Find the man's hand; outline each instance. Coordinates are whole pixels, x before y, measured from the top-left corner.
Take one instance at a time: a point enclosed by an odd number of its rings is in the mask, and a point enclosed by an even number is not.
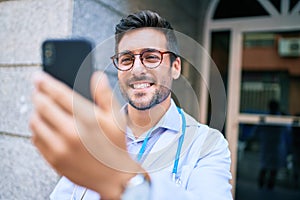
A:
[[[30,127],[33,133],[32,138],[33,143],[39,150],[44,157],[57,172],[67,177],[75,183],[89,188],[99,192],[102,198],[116,199],[119,198],[123,190],[123,185],[138,171],[144,171],[136,162],[131,159],[126,150],[125,135],[125,118],[121,116],[118,107],[108,83],[107,77],[102,73],[97,72],[93,76],[91,86],[92,95],[94,96],[95,104],[84,98],[59,81],[44,73],[39,74],[35,79],[35,85],[36,89],[33,95],[33,102],[35,107],[34,112],[30,120]]]

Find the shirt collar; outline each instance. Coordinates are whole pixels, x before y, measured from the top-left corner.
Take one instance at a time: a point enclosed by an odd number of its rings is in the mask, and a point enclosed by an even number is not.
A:
[[[162,128],[170,130],[175,133],[179,133],[180,131],[181,117],[177,109],[177,107],[172,98],[171,100],[171,104],[167,111],[155,126],[153,129],[154,130],[159,129],[157,128]],[[128,137],[133,139],[132,136],[134,137],[131,130],[127,126],[127,130],[126,132]],[[129,104],[125,104],[121,110],[123,112],[127,115],[128,113],[128,109],[127,111],[128,105]],[[149,130],[145,132],[145,133],[141,135],[140,139],[143,140]]]
[[[178,132],[180,131],[180,120],[181,122],[179,111],[178,113],[177,107],[172,98],[171,100],[171,104],[169,108],[162,118],[162,119],[157,123],[161,125],[159,126],[173,131]]]

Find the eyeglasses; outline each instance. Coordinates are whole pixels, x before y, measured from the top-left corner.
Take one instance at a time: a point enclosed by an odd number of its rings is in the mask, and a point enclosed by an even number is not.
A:
[[[141,62],[146,68],[152,69],[158,67],[162,62],[164,53],[165,54],[171,54],[176,57],[178,56],[173,52],[169,51],[162,52],[156,49],[152,49],[148,48],[143,50],[142,51],[142,52],[138,54],[135,54],[130,51],[125,51],[117,54],[111,57],[116,68],[121,71],[127,71],[131,69],[133,67],[135,59],[135,56],[138,55]]]

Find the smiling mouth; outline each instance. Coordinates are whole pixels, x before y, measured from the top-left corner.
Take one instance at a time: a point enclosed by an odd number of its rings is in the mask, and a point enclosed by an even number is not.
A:
[[[134,89],[143,89],[151,87],[154,83],[133,83],[135,84],[130,84],[130,87]]]

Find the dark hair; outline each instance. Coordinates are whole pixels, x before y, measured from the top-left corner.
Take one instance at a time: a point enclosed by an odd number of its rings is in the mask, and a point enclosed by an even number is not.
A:
[[[160,16],[156,13],[152,11],[146,10],[144,10],[139,12],[128,15],[127,17],[120,20],[119,24],[116,25],[115,30],[115,36],[116,42],[115,47],[116,53],[117,51],[119,42],[127,31],[133,30],[138,28],[142,28],[149,27],[158,28],[157,30],[162,32],[165,36],[167,41],[167,46],[168,50],[173,52],[178,55],[179,54],[176,36],[175,37],[174,31],[170,23],[165,19]]]

